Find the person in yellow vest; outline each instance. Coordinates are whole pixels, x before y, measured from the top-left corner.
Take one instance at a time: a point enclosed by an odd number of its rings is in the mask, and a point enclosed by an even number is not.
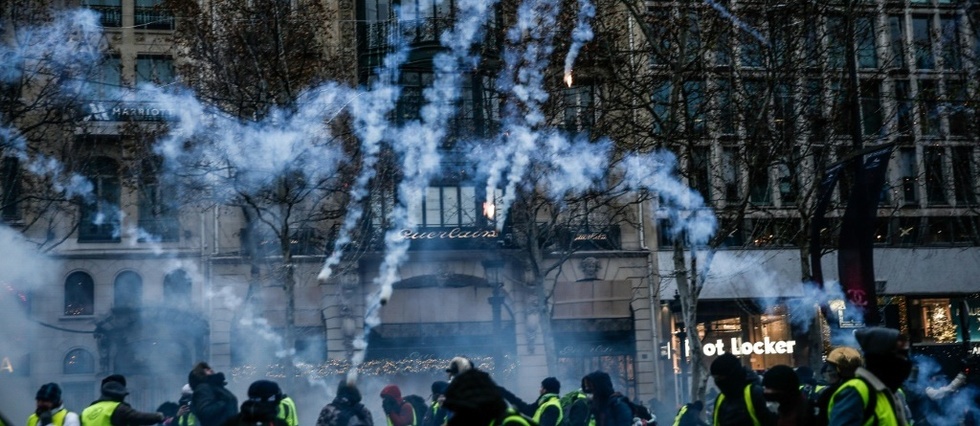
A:
[[[826,426],[829,422],[828,408],[831,398],[840,386],[849,379],[854,378],[856,370],[864,364],[863,357],[858,350],[850,347],[842,346],[833,349],[829,352],[821,369],[821,374],[826,385],[817,396],[815,407],[816,426]]]
[[[188,383],[182,387],[181,393],[181,397],[178,402],[179,407],[176,418],[176,426],[199,426],[196,418],[192,412],[190,407],[193,399],[193,391]]]
[[[828,406],[829,422],[831,426],[857,425],[904,426],[909,425],[903,403],[896,394],[911,372],[913,364],[909,357],[909,340],[897,330],[881,327],[871,327],[856,330],[854,335],[864,354],[866,367],[858,367],[855,372],[855,377],[844,382],[832,395]]]
[[[714,403],[712,422],[713,426],[771,426],[775,424],[775,414],[768,410],[762,387],[749,377],[749,373],[738,358],[730,353],[726,353],[717,357],[710,366],[710,373],[720,391]]]
[[[541,382],[541,386],[537,400],[533,404],[528,404],[506,389],[500,387],[500,391],[505,400],[515,408],[517,412],[531,418],[540,426],[556,426],[561,422],[563,413],[560,403],[560,382],[554,377],[547,377]]]
[[[113,380],[104,382],[101,388],[101,397],[84,410],[81,415],[81,426],[126,426],[151,425],[164,422],[166,419],[162,413],[156,412],[151,413],[137,411],[123,400],[129,393],[124,384],[119,381]]]
[[[76,413],[68,411],[64,406],[62,402],[62,393],[60,387],[55,383],[48,383],[41,386],[36,395],[36,411],[30,415],[27,421],[27,426],[46,426],[50,425],[59,426],[79,426],[80,422],[79,417]]]
[[[703,402],[699,400],[694,402],[683,405],[678,412],[674,419],[673,426],[707,426],[707,424],[701,420],[700,416],[704,408]]]
[[[443,405],[445,398],[445,393],[449,383],[445,381],[434,381],[431,386],[431,398],[432,402],[429,406],[422,420],[422,426],[442,426],[446,423],[447,411]]]

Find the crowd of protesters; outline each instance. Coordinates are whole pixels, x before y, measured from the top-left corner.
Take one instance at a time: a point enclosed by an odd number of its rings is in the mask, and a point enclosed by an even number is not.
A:
[[[404,395],[398,384],[385,385],[379,395],[384,418],[378,421],[389,426],[632,426],[655,425],[694,426],[754,426],[937,425],[976,425],[976,405],[967,387],[968,363],[950,382],[937,373],[923,380],[910,357],[908,339],[893,329],[875,327],[856,330],[855,335],[859,348],[837,347],[830,350],[817,378],[810,367],[775,366],[759,374],[746,368],[738,358],[728,352],[719,356],[710,364],[710,374],[718,391],[712,399],[685,403],[674,413],[668,413],[659,401],[651,400],[650,410],[616,391],[609,373],[597,370],[582,377],[576,388],[562,393],[562,384],[554,377],[545,377],[530,403],[496,383],[490,374],[475,367],[469,359],[455,357],[446,368],[447,378],[432,383],[428,400],[415,395]],[[296,404],[274,381],[260,380],[252,382],[242,403],[227,387],[226,377],[202,361],[191,370],[178,402],[165,402],[154,412],[139,412],[124,401],[129,392],[125,376],[114,374],[102,379],[101,396],[78,414],[67,409],[62,402],[62,390],[57,383],[46,383],[36,392],[36,411],[27,418],[27,426],[299,426]],[[320,412],[314,426],[372,426],[376,423],[356,384],[343,379],[337,386],[335,396]],[[958,398],[965,402],[961,408],[950,411],[948,402]],[[0,417],[0,426],[11,426],[10,419]]]

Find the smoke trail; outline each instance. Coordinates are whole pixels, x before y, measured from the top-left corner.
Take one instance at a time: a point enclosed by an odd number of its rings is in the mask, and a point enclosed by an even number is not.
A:
[[[595,15],[595,6],[588,0],[579,0],[579,8],[576,25],[572,32],[572,43],[566,56],[564,64],[564,81],[570,87],[572,84],[572,69],[575,61],[582,47],[593,39],[594,35],[591,25],[591,21]]]
[[[762,44],[766,46],[770,45],[769,41],[757,30],[735,16],[727,9],[722,5],[712,0],[703,0],[713,8],[719,12],[722,17],[731,20],[734,25],[752,36]]]

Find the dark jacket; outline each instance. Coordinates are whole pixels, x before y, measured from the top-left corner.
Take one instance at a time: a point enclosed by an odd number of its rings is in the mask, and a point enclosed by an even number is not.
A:
[[[277,417],[278,402],[258,402],[251,400],[247,400],[241,406],[241,410],[237,413],[223,422],[222,426],[288,426],[284,420]]]
[[[373,426],[373,418],[370,412],[364,405],[360,403],[361,397],[359,393],[353,392],[339,392],[337,396],[332,402],[323,407],[319,415],[316,426],[347,426],[351,417],[358,417],[358,421],[354,422],[369,426]]]
[[[804,392],[800,392],[797,399],[791,403],[781,403],[778,408],[776,426],[815,426],[815,421],[814,410],[809,400]]]
[[[128,393],[122,385],[114,382],[108,382],[101,389],[101,397],[92,404],[105,401],[111,401],[120,403],[115,409],[110,417],[110,423],[114,426],[149,425],[153,425],[162,422],[164,418],[163,414],[156,412],[151,413],[147,412],[141,412],[134,409],[128,404],[122,401]]]
[[[593,397],[591,404],[592,414],[596,426],[631,426],[633,422],[633,413],[626,397],[614,392],[611,379],[606,372],[597,371],[587,375],[583,380],[583,390],[592,393]]]
[[[766,402],[763,396],[763,387],[750,377],[732,384],[719,384],[721,392],[718,398],[724,397],[720,406],[716,406],[717,398],[713,402],[717,412],[713,414],[712,423],[716,426],[752,426],[753,422],[749,412],[747,404],[751,404],[758,420],[762,426],[773,426],[775,422],[775,415],[768,410]],[[746,402],[744,396],[745,386],[750,386],[750,400]],[[718,419],[716,424],[713,419]]]
[[[202,377],[191,375],[190,384],[193,390],[193,400],[191,405],[192,411],[201,426],[220,426],[238,413],[238,399],[224,387],[226,383],[222,372]]]

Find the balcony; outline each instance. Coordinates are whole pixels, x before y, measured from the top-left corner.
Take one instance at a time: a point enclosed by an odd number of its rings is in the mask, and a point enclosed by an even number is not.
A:
[[[86,7],[96,12],[100,15],[100,24],[104,27],[108,28],[113,27],[117,28],[122,26],[122,11],[121,6],[116,5],[114,6],[88,5]]]
[[[161,10],[159,6],[154,7],[136,7],[134,15],[136,29],[153,30],[174,30],[174,16],[167,11]]]

